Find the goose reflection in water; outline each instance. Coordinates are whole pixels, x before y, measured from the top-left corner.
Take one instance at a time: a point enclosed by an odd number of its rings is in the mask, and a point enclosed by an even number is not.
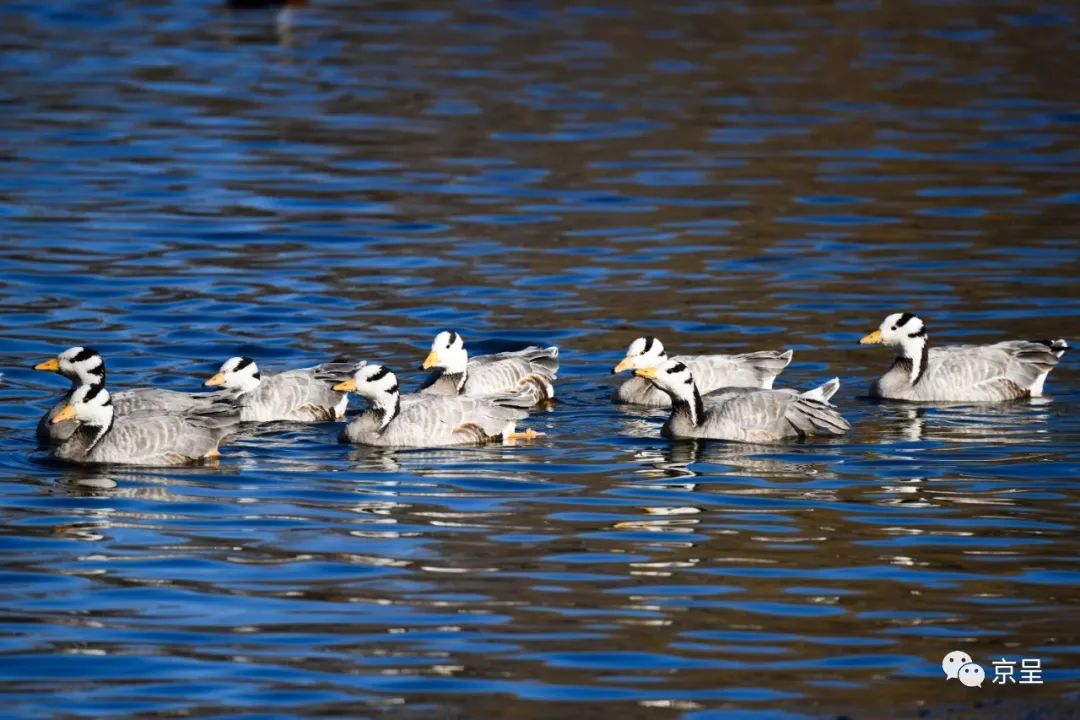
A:
[[[195,495],[184,494],[182,490],[187,487],[196,487],[212,484],[220,472],[214,466],[185,466],[175,472],[154,472],[155,468],[140,469],[136,466],[113,466],[107,465],[75,466],[56,463],[61,472],[55,490],[80,497],[134,498],[159,502],[177,503],[194,501],[198,499]]]
[[[127,504],[100,504],[100,500],[133,500],[142,503],[169,505],[188,502],[198,502],[198,497],[177,492],[177,487],[199,483],[191,474],[199,475],[200,467],[184,468],[188,476],[175,477],[167,474],[157,474],[105,467],[64,466],[62,474],[53,488],[54,493],[62,493],[71,498],[93,499],[94,503],[82,507],[69,505],[64,515],[85,518],[51,526],[51,533],[55,536],[94,542],[111,539],[108,531],[115,527],[137,527],[166,520],[175,520],[178,513],[162,512],[130,511]],[[212,469],[206,475],[214,474]]]
[[[448,477],[460,477],[465,471],[472,477],[509,481],[530,479],[527,473],[517,470],[509,473],[506,468],[522,461],[521,454],[515,453],[514,448],[494,445],[426,449],[394,448],[357,446],[347,456],[352,465],[350,469],[358,471],[404,471],[431,478]]]
[[[976,442],[1003,445],[1049,442],[1052,438],[1049,430],[1052,401],[1045,397],[990,405],[954,404],[917,404],[897,402],[881,402],[881,444],[890,444],[900,440],[912,441],[927,440],[967,443]]]
[[[767,480],[806,479],[809,475],[816,479],[828,479],[836,476],[826,469],[826,459],[816,455],[811,459],[803,459],[798,455],[782,455],[786,448],[773,446],[759,446],[698,440],[667,441],[663,446],[633,450],[632,460],[641,466],[634,472],[652,478],[686,479],[706,476],[739,477],[749,474],[761,476]],[[687,485],[686,489],[696,489]]]

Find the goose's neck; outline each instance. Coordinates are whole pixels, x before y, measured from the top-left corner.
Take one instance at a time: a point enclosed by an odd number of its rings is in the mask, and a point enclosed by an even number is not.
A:
[[[462,350],[455,352],[451,352],[445,359],[444,374],[450,378],[454,383],[459,394],[463,392],[468,379],[468,356],[466,351]]]
[[[399,393],[394,393],[392,397],[384,397],[377,401],[372,401],[372,411],[376,416],[379,431],[385,430],[388,425],[397,417],[400,412],[401,401]]]
[[[70,381],[74,390],[82,385],[104,385],[106,381],[106,372],[103,364],[89,369],[80,367],[75,369],[71,374],[64,374]]]
[[[242,383],[234,390],[237,397],[248,395],[255,391],[261,385],[261,378],[245,378]]]
[[[100,441],[111,431],[113,424],[113,419],[110,419],[108,425],[97,428],[97,433],[93,438],[88,448],[88,452],[93,450]]]
[[[929,347],[928,338],[924,328],[919,334],[909,337],[900,347],[900,352],[894,363],[894,367],[898,367],[907,373],[910,384],[915,385],[923,378],[927,367]]]
[[[695,428],[700,425],[704,417],[704,403],[695,381],[691,388],[691,392],[684,396],[672,397],[673,409],[673,415],[682,415],[686,417]]]
[[[467,369],[459,371],[452,371],[444,370],[441,379],[453,385],[456,395],[464,394],[466,385],[468,381],[468,371]]]
[[[99,444],[113,427],[115,416],[110,413],[108,423],[104,425],[96,425],[80,424],[72,435],[72,439],[76,439],[78,444],[82,446],[82,452],[87,456]]]

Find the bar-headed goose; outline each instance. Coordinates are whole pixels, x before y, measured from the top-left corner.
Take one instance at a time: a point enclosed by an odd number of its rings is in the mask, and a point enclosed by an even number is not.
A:
[[[348,424],[341,434],[341,441],[358,444],[391,447],[435,447],[468,444],[478,444],[494,440],[512,440],[539,436],[533,431],[516,432],[515,423],[529,414],[520,408],[504,406],[486,398],[413,394],[401,396],[396,376],[388,368],[378,365],[365,365],[358,368],[352,378],[333,387],[340,392],[354,392],[369,401],[369,407]]]
[[[105,364],[101,355],[91,348],[76,346],[34,366],[35,370],[56,372],[71,381],[71,388],[39,421],[36,432],[39,443],[45,446],[57,445],[67,439],[75,430],[77,423],[72,420],[53,422],[57,414],[68,404],[72,395],[79,386],[104,384],[106,380]],[[193,411],[215,411],[228,410],[222,405],[231,402],[228,396],[221,392],[198,393],[187,393],[158,388],[137,388],[120,391],[111,394],[113,412],[118,416],[144,410],[158,410],[171,413]]]
[[[926,324],[912,313],[894,313],[885,318],[878,329],[860,339],[860,344],[881,344],[897,350],[898,354],[889,370],[871,384],[870,394],[877,398],[930,402],[992,402],[1042,396],[1045,379],[1069,345],[1063,340],[1024,341],[1018,340],[1001,342],[991,345],[930,347]]]
[[[188,464],[218,457],[220,441],[236,424],[235,410],[230,408],[227,413],[167,412],[160,410],[143,410],[119,416],[104,384],[88,384],[79,386],[50,422],[57,424],[68,421],[75,423],[75,428],[68,438],[54,448],[53,456],[59,459],[80,464],[108,463],[165,466]]]
[[[774,380],[791,362],[793,351],[760,351],[735,355],[716,354],[691,356],[681,355],[669,357],[661,341],[654,337],[639,337],[630,344],[624,358],[613,368],[612,373],[658,367],[669,359],[681,362],[691,370],[701,393],[707,394],[724,387],[772,388]],[[663,407],[671,407],[670,397],[647,380],[640,377],[633,377],[623,383],[614,391],[613,400],[618,403]]]
[[[204,382],[205,386],[219,386],[233,393],[240,405],[240,419],[245,422],[266,422],[283,421],[306,422],[336,420],[344,417],[348,401],[348,394],[333,390],[332,384],[322,377],[329,364],[280,372],[263,374],[255,362],[249,357],[232,357],[220,366],[219,372]]]
[[[421,387],[420,393],[437,395],[524,397],[528,406],[554,398],[553,384],[559,365],[557,347],[532,346],[521,350],[469,358],[462,336],[458,332],[448,330],[439,333],[434,339],[429,353],[422,365],[423,370],[433,369],[437,371]]]
[[[702,398],[690,367],[678,360],[668,360],[657,367],[635,370],[635,374],[651,382],[672,399],[672,414],[663,426],[662,434],[673,439],[693,438],[714,439],[754,443],[773,443],[815,435],[840,435],[850,429],[849,423],[827,402],[839,387],[839,380],[835,378],[824,385],[804,393],[789,389],[727,388]]]

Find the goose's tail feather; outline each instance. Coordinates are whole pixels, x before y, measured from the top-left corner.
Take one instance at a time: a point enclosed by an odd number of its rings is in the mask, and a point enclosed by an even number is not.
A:
[[[839,377],[835,377],[820,386],[801,393],[801,397],[823,403],[828,404],[830,399],[836,394],[840,386]]]

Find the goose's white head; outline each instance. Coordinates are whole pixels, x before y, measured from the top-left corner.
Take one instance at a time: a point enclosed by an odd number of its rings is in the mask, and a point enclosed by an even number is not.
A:
[[[102,383],[93,385],[82,385],[74,391],[66,405],[51,419],[53,424],[69,420],[74,420],[88,426],[106,428],[112,424],[114,410],[110,395]]]
[[[682,361],[668,359],[654,367],[635,370],[635,375],[645,378],[671,398],[673,411],[672,418],[681,415],[695,426],[704,422],[705,408],[691,371]]]
[[[465,372],[468,360],[468,356],[462,336],[455,331],[447,330],[439,333],[433,340],[430,351],[422,365],[423,370],[435,368],[442,369],[445,373],[454,374]]]
[[[919,352],[908,352],[913,350],[921,351],[927,340],[927,331],[924,322],[912,313],[893,313],[886,317],[877,330],[867,335],[860,340],[860,344],[882,344],[888,347],[896,347],[902,349],[904,357],[918,357]]]
[[[256,388],[261,381],[261,373],[257,365],[250,357],[233,357],[223,363],[218,372],[204,383],[205,386],[217,386],[243,394],[250,392]]]
[[[860,340],[860,344],[879,344],[898,349],[898,357],[896,363],[908,372],[909,380],[912,384],[918,383],[927,367],[928,355],[928,336],[926,327],[923,321],[912,313],[893,313],[886,317],[877,330],[865,336]]]
[[[334,385],[332,389],[339,392],[353,392],[369,401],[375,409],[384,410],[383,426],[392,419],[400,400],[398,382],[396,376],[389,368],[379,365],[363,365],[355,371],[352,378]]]
[[[104,361],[100,354],[92,349],[76,345],[55,357],[39,363],[34,366],[34,370],[56,372],[81,385],[96,385],[105,383],[106,375]]]
[[[655,337],[641,337],[634,340],[629,346],[625,356],[613,369],[611,373],[616,374],[628,370],[634,370],[658,367],[668,359],[663,344]]]
[[[692,401],[695,393],[695,382],[690,370],[683,362],[675,360],[666,360],[653,367],[636,369],[634,374],[648,380],[659,389],[670,395],[673,401],[685,400]]]

